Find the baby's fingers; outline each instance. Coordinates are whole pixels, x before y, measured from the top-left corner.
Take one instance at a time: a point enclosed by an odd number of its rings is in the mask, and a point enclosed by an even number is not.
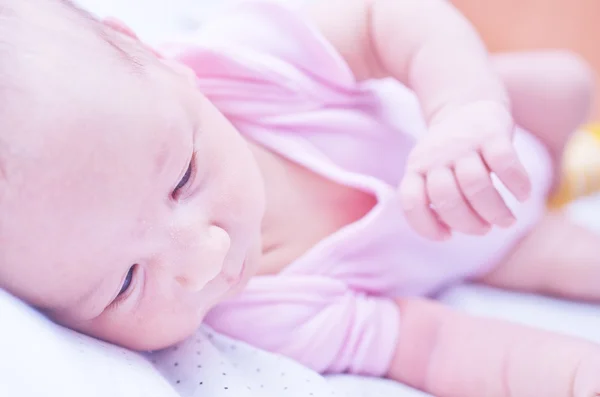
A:
[[[459,188],[452,170],[444,167],[435,169],[429,172],[427,176],[427,188],[430,201],[441,220],[449,227],[465,234],[478,235],[482,235],[488,232],[490,228],[489,224],[479,217],[466,201]]]
[[[490,224],[505,227],[511,226],[516,219],[494,186],[491,179],[489,171],[484,164],[478,153],[472,153],[457,162],[455,166],[455,175],[462,193],[475,212],[484,220]]]
[[[424,237],[434,240],[444,240],[450,237],[450,233],[447,227],[440,222],[435,213],[430,207],[426,191],[425,179],[419,173],[407,172],[399,188],[400,202],[405,214],[408,223],[415,231]]]
[[[491,172],[495,173],[500,180],[513,195],[520,201],[524,201],[528,199],[531,192],[531,183],[526,170],[522,164],[510,139],[498,139],[488,143],[482,147],[481,155]]]

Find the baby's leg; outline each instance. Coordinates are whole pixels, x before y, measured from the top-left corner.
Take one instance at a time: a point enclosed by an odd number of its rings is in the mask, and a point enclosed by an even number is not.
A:
[[[505,82],[511,95],[516,121],[539,138],[548,148],[558,166],[565,145],[571,135],[586,118],[590,107],[592,82],[591,72],[585,64],[576,57],[563,52],[539,52],[501,55],[494,57],[495,66]],[[499,287],[546,294],[575,299],[600,300],[600,236],[589,230],[574,224],[563,213],[550,213],[520,243],[506,259],[490,273],[484,276],[481,281]]]
[[[555,397],[591,397],[600,396],[600,347],[586,341],[497,320],[480,318],[457,312],[436,303],[419,300],[404,300],[399,303],[402,321],[399,334],[400,338],[395,357],[389,372],[390,377],[439,397],[530,397],[534,396]]]
[[[574,299],[600,301],[600,235],[590,230],[575,224],[562,212],[548,213],[536,227],[519,243],[508,257],[480,280],[492,286],[523,291],[539,293]]]
[[[541,51],[537,52],[509,53],[494,56],[492,59],[493,65],[508,89],[516,122],[522,127],[538,137],[548,148],[558,164],[566,142],[570,136],[587,118],[590,110],[593,91],[593,73],[586,63],[574,54],[562,51]]]

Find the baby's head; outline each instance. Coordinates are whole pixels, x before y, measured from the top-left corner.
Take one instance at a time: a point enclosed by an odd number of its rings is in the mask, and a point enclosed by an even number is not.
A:
[[[0,285],[68,327],[135,349],[157,349],[176,342],[195,331],[207,310],[240,287],[256,265],[260,250],[259,239],[264,197],[259,172],[248,147],[236,131],[197,90],[190,76],[154,55],[125,29],[100,22],[62,0],[0,0]]]

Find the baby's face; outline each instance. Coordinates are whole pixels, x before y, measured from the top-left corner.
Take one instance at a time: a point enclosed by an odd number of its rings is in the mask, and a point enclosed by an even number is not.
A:
[[[2,211],[0,285],[43,310],[56,321],[89,334],[135,349],[156,349],[175,343],[192,333],[210,308],[243,286],[258,262],[260,227],[264,204],[262,181],[252,155],[237,131],[199,92],[188,75],[182,74],[158,59],[148,59],[141,71],[123,67],[122,60],[98,55],[87,70],[66,67],[60,63],[39,65],[44,70],[28,83],[34,94],[7,109],[14,130],[2,138],[3,178],[0,205]]]

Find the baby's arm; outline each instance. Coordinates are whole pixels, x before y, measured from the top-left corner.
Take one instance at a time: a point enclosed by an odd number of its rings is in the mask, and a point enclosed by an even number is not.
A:
[[[449,238],[449,229],[471,234],[485,234],[492,225],[507,227],[513,223],[514,217],[494,187],[490,178],[490,171],[494,172],[518,199],[526,199],[530,191],[529,179],[516,154],[511,140],[514,129],[507,92],[492,68],[485,47],[468,21],[445,0],[330,0],[326,2],[321,1],[311,8],[310,13],[323,33],[344,57],[359,79],[394,77],[414,90],[420,102],[429,126],[429,133],[420,140],[408,160],[406,175],[400,190],[402,201],[410,224],[424,236],[436,239]]]
[[[494,70],[502,80],[509,94],[512,106],[513,116],[519,126],[538,137],[540,141],[546,145],[557,164],[560,163],[566,142],[577,128],[587,121],[591,110],[595,83],[594,72],[584,59],[574,53],[558,50],[540,50],[531,52],[503,53],[494,55],[491,60]]]
[[[395,357],[389,370],[389,377],[439,397],[529,397],[533,396],[556,397],[591,397],[600,395],[600,348],[592,343],[499,320],[480,318],[457,312],[436,303],[423,300],[404,300],[398,302],[401,315],[400,337]]]
[[[321,31],[343,56],[358,79],[393,77],[411,88],[418,96],[427,121],[431,122],[439,112],[451,105],[480,100],[490,100],[508,108],[509,104],[508,96],[501,81],[492,70],[487,51],[472,26],[446,0],[331,0],[318,2],[310,8],[311,16],[318,24]]]

